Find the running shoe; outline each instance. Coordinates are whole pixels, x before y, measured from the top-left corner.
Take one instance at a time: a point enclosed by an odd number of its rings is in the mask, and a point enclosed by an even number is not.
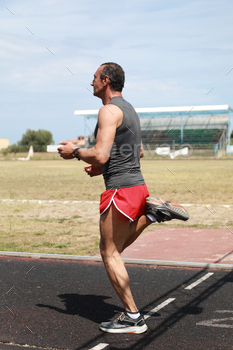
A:
[[[121,315],[116,319],[112,321],[108,322],[102,322],[100,325],[100,330],[110,333],[132,333],[139,334],[145,332],[148,328],[146,324],[143,316],[141,314],[137,319],[133,319],[128,316],[127,313],[121,313]]]
[[[173,219],[177,219],[185,221],[189,219],[189,214],[187,210],[185,208],[178,204],[169,202],[170,201],[165,201],[158,197],[147,197],[146,200],[146,208],[145,215],[153,222],[160,222],[168,221]],[[154,217],[154,221],[153,221],[153,217]]]

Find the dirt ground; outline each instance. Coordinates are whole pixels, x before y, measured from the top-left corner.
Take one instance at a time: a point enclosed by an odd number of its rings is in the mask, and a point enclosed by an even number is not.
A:
[[[25,251],[46,253],[51,249],[51,253],[55,253],[81,255],[93,255],[98,252],[99,236],[99,205],[97,201],[93,202],[85,201],[68,201],[64,202],[54,201],[39,201],[0,200],[0,230],[2,243],[0,250],[19,251]],[[166,227],[189,227],[227,229],[233,231],[232,211],[233,205],[211,205],[183,204],[189,212],[190,216],[189,220],[185,222],[178,220],[174,220],[160,224],[154,224],[149,226],[143,233],[144,234]]]
[[[98,204],[100,195],[104,190],[104,185],[102,177],[89,178],[83,170],[83,162],[54,160],[23,162],[4,161],[0,162],[0,250],[7,251],[18,251],[46,253],[50,251],[54,253],[82,255],[92,255],[98,253],[99,237],[99,215]],[[190,213],[190,219],[186,222],[175,220],[166,223],[150,225],[142,234],[166,227],[189,227],[222,229],[227,227],[233,231],[232,211],[233,207],[232,196],[233,162],[224,160],[165,161],[154,161],[146,160],[141,163],[144,177],[150,193],[159,197],[179,203],[183,203]]]
[[[232,214],[233,206],[213,205],[202,205],[192,204],[186,205],[184,204],[190,215],[190,219],[186,222],[178,221],[178,220],[167,222],[166,225],[172,226],[176,224],[187,226],[194,225],[215,225],[222,226],[226,225],[230,223],[233,224],[233,219]],[[63,216],[76,215],[87,216],[87,217],[91,216],[93,220],[98,222],[99,216],[98,204],[94,203],[81,203],[79,204],[71,205],[66,204],[65,206],[61,204],[51,205],[46,205],[46,213],[40,212],[39,209],[40,214],[35,209],[35,215],[42,215],[50,216],[56,217],[62,214]],[[154,230],[154,226],[150,226],[150,231],[153,227]]]
[[[87,222],[91,219],[98,223],[99,219],[99,203],[95,201],[42,201],[1,200],[0,203],[4,203],[8,205],[9,209],[8,215],[15,217],[22,217],[26,219],[30,218],[45,219],[60,219],[64,218],[68,219],[75,216],[80,216],[82,220]],[[183,226],[202,225],[217,225],[222,227],[228,224],[233,224],[233,217],[232,215],[233,205],[200,204],[181,204],[189,211],[190,219],[186,222],[175,220],[164,223],[167,225],[172,226],[178,224]],[[17,206],[19,205],[23,205],[18,213]]]

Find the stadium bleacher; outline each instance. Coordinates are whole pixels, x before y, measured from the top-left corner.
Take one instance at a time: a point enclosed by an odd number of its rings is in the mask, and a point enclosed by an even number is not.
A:
[[[213,148],[216,143],[220,140],[222,134],[226,129],[184,129],[183,132],[183,143],[187,144],[187,143],[198,148]],[[158,145],[166,144],[170,145],[174,142],[180,145],[181,143],[181,133],[179,129],[174,129],[170,130],[142,130],[142,138],[143,144]]]
[[[148,149],[159,147],[163,147],[172,146],[172,150],[180,149],[185,145],[198,154],[205,153],[212,156],[217,156],[225,154],[227,144],[230,145],[230,134],[232,130],[233,110],[229,105],[210,105],[206,106],[187,106],[171,107],[135,108],[140,119],[142,134],[142,138],[143,144],[148,146]],[[92,118],[97,119],[98,114],[98,110],[76,110],[75,115],[84,117],[84,135],[86,135],[87,119]],[[89,137],[84,147],[93,147],[95,143],[95,139],[93,133]]]

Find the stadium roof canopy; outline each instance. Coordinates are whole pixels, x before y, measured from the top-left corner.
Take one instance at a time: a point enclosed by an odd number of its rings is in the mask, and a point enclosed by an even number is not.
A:
[[[190,106],[170,107],[136,108],[135,109],[138,115],[141,120],[141,126],[143,130],[150,125],[152,128],[152,120],[148,124],[149,119],[156,119],[153,124],[157,126],[159,130],[160,129],[167,129],[172,126],[181,130],[181,140],[183,140],[183,131],[184,127],[190,127],[195,128],[200,127],[200,123],[193,120],[198,117],[203,118],[202,128],[207,127],[207,124],[210,124],[210,117],[216,117],[214,122],[217,128],[221,128],[217,124],[224,124],[228,126],[228,139],[230,138],[231,126],[231,122],[229,116],[233,116],[233,109],[228,105],[205,105],[203,106]],[[80,116],[84,116],[85,121],[84,122],[86,130],[86,119],[93,118],[98,118],[98,110],[76,110],[73,114]],[[208,117],[208,123],[206,118],[202,117]]]
[[[173,116],[171,115],[177,116],[183,114],[183,115],[192,114],[209,114],[213,115],[222,114],[220,115],[233,113],[233,109],[228,105],[206,105],[204,106],[191,106],[169,107],[155,107],[149,108],[135,108],[136,111],[140,118],[151,118],[165,116]],[[73,114],[93,118],[98,116],[98,110],[76,110]]]

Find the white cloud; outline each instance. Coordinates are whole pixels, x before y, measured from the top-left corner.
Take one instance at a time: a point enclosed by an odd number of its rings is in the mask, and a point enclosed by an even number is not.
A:
[[[0,129],[11,133],[11,142],[19,141],[21,134],[17,136],[18,130],[12,131],[12,117],[16,112],[18,118],[22,123],[22,128],[26,130],[32,110],[34,114],[35,125],[51,125],[51,131],[54,127],[54,118],[61,121],[63,115],[71,115],[75,109],[98,108],[102,102],[90,96],[86,88],[99,64],[108,61],[115,61],[122,65],[126,73],[126,84],[123,95],[136,107],[226,103],[233,106],[232,97],[233,71],[226,76],[226,72],[233,66],[233,51],[231,47],[233,39],[233,23],[231,19],[233,4],[230,0],[226,0],[222,3],[217,0],[194,0],[190,1],[176,0],[165,1],[144,0],[135,0],[112,2],[108,0],[93,1],[69,0],[42,0],[38,2],[2,0],[0,29],[2,34],[0,41],[0,56],[1,60],[0,75],[1,89],[0,93],[1,105],[0,118],[4,118]],[[205,93],[213,86],[215,86],[209,95]],[[61,133],[65,131],[66,125],[62,124]],[[42,120],[41,115],[45,116],[46,124]],[[13,15],[7,10],[6,6],[15,14]],[[75,74],[69,73],[66,66]],[[49,53],[47,46],[54,54]],[[55,131],[58,135],[58,125]],[[33,35],[26,27],[33,31]]]

